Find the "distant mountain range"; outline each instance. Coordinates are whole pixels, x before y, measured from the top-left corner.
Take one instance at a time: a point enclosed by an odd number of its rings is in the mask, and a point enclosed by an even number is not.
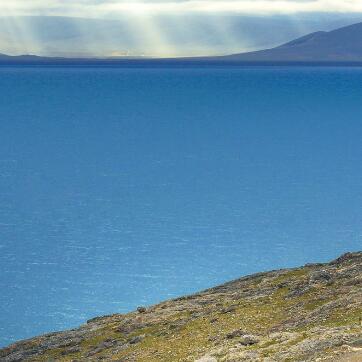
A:
[[[37,59],[42,58],[35,55],[27,55],[15,56],[11,56],[4,54],[0,53],[0,60],[9,60],[22,59],[26,60],[27,59],[32,59],[36,60]]]
[[[222,57],[225,59],[243,61],[279,61],[326,62],[330,61],[335,62],[362,62],[362,23],[352,25],[328,32],[321,31],[312,33],[277,47],[270,49],[238,54]]]
[[[280,62],[292,63],[362,63],[362,22],[327,32],[323,31],[314,32],[274,48],[250,52],[224,56],[210,57],[199,57],[162,59],[148,58],[143,57],[139,58],[113,57],[114,58],[63,58],[39,57],[34,55],[10,56],[4,54],[0,54],[0,62],[31,63],[103,63],[142,62],[163,63],[211,62],[265,63],[282,63]]]

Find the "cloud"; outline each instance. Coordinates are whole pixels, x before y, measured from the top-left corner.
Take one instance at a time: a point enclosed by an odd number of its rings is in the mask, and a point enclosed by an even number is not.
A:
[[[192,13],[227,13],[267,15],[305,13],[315,12],[322,13],[330,12],[355,13],[362,13],[362,0],[142,0],[51,0],[0,0],[0,10],[3,15],[58,15],[86,17],[114,17],[120,14],[130,13],[143,14],[175,13],[179,14]]]

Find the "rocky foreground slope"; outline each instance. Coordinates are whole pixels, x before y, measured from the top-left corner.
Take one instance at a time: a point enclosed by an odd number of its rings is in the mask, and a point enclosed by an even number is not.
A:
[[[274,271],[252,275],[197,294],[168,301],[124,315],[119,314],[91,319],[78,329],[41,336],[14,344],[0,351],[0,361],[148,361],[191,361],[206,362],[229,361],[362,361],[362,252],[346,254],[328,264],[310,264],[300,268]]]

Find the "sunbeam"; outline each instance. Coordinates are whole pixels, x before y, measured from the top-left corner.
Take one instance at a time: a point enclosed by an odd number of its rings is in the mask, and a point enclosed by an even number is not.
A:
[[[72,2],[57,0],[51,2],[44,0],[12,0],[0,0],[0,52],[13,55],[26,54],[35,54],[47,56],[84,57],[142,56],[161,57],[172,57],[214,55],[220,55],[253,50],[274,46],[311,32],[319,30],[328,30],[360,20],[362,16],[362,3],[358,1],[313,0],[309,1],[295,0],[211,0],[169,1],[151,0],[147,1],[127,0],[77,0]]]

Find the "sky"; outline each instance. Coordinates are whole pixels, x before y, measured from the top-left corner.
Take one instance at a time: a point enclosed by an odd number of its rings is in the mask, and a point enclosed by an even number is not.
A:
[[[83,16],[85,15],[94,17],[103,16],[114,16],[123,12],[150,13],[158,13],[181,12],[185,13],[196,12],[206,13],[215,12],[221,12],[251,14],[263,14],[268,15],[273,14],[307,12],[362,12],[362,2],[359,0],[168,0],[145,0],[141,1],[123,0],[55,0],[51,1],[47,0],[1,0],[0,5],[1,11],[7,13],[14,15],[60,15]]]
[[[73,56],[124,56],[182,56],[230,54],[275,46],[313,31],[328,30],[362,21],[362,1],[358,0],[164,0],[13,0],[0,0],[0,52],[13,55],[26,54]]]

